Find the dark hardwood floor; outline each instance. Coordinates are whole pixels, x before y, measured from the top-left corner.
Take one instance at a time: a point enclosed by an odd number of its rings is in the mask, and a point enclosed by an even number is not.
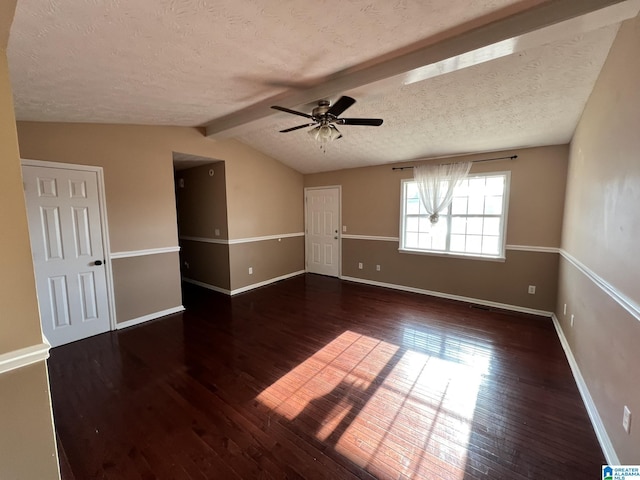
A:
[[[475,308],[465,304],[309,275],[304,275],[231,298],[192,286],[184,286],[186,312],[118,332],[105,334],[53,349],[48,363],[64,480],[113,479],[252,479],[256,478],[325,479],[597,479],[605,461],[550,319]]]

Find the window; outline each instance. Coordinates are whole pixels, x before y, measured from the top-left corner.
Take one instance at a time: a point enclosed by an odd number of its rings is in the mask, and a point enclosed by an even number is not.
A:
[[[453,199],[447,210],[441,213],[439,222],[432,225],[419,197],[417,185],[413,180],[402,180],[400,251],[468,256],[500,259],[504,259],[506,217],[509,180],[509,172],[469,176],[454,191]]]

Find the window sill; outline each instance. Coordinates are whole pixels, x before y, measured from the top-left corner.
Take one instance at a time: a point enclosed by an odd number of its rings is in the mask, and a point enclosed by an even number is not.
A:
[[[400,248],[397,250],[401,253],[422,255],[442,257],[451,258],[471,260],[476,260],[498,262],[506,262],[506,256],[489,256],[483,255],[465,254],[445,252],[428,251],[422,250],[417,250],[404,248]]]

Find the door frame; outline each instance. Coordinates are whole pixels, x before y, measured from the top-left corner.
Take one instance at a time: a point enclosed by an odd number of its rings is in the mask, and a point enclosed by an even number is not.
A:
[[[41,160],[25,159],[21,159],[21,167],[28,166],[50,168],[61,170],[70,170],[95,172],[97,179],[98,201],[102,234],[102,240],[106,278],[107,298],[108,311],[110,330],[115,331],[117,326],[113,281],[113,274],[109,236],[104,181],[104,176],[103,167],[86,165],[65,163]],[[35,274],[35,264],[34,267],[34,276]]]
[[[308,208],[307,197],[307,192],[314,190],[331,189],[337,189],[338,193],[338,253],[339,257],[338,262],[338,278],[342,279],[342,199],[342,185],[328,185],[326,186],[304,187],[304,221],[305,243],[305,272],[308,272],[307,265],[307,256],[308,252],[307,245],[308,221],[309,217],[307,209]]]

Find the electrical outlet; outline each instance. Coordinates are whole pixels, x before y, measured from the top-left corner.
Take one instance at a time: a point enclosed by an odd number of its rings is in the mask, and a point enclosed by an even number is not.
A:
[[[529,285],[528,288],[528,294],[535,294],[536,290],[536,286],[534,285]]]
[[[364,263],[360,262],[358,264],[358,269],[362,270],[363,268],[363,264]]]
[[[628,407],[624,405],[623,414],[623,420],[622,424],[625,431],[629,434],[630,434],[631,422],[631,413]]]
[[[376,265],[376,271],[380,271],[381,269],[380,265]]]
[[[563,314],[566,315],[567,311],[567,305],[565,302],[563,310]]]
[[[347,232],[347,227],[348,226],[344,225],[342,227],[342,232],[345,233]]]
[[[214,232],[215,236],[220,236],[220,229],[218,228],[216,228]]]
[[[191,268],[190,267],[189,263],[186,261],[182,262],[184,263],[184,267],[187,269]]]
[[[571,314],[570,324],[572,328],[574,324],[574,314]]]
[[[248,272],[251,276],[253,273],[253,268],[251,267],[248,268]]]

